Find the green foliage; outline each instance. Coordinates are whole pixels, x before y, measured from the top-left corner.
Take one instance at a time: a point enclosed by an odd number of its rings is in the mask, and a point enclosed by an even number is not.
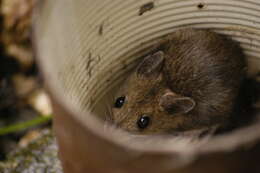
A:
[[[5,135],[16,132],[36,126],[47,123],[47,122],[51,121],[52,117],[53,116],[40,116],[40,117],[24,122],[11,125],[6,127],[0,128],[0,135]]]

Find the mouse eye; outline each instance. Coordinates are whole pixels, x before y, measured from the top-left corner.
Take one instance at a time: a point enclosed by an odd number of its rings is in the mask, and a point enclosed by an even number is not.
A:
[[[137,122],[137,126],[141,129],[144,129],[149,125],[150,121],[150,117],[146,115],[142,115],[144,116],[141,116]]]
[[[117,98],[115,103],[114,106],[116,108],[121,108],[123,105],[125,101],[125,96],[123,96],[118,98]]]

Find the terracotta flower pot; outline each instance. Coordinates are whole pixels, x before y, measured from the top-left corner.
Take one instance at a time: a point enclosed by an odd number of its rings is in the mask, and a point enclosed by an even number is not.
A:
[[[142,0],[39,0],[34,17],[33,39],[39,64],[52,99],[55,112],[54,121],[54,127],[58,141],[60,154],[65,173],[99,173],[103,172],[112,173],[131,172],[170,173],[201,173],[260,172],[260,125],[257,121],[249,126],[215,137],[194,143],[188,140],[174,140],[170,138],[152,137],[131,137],[127,134],[119,130],[104,131],[102,118],[105,113],[106,105],[111,102],[109,95],[124,79],[126,75],[135,65],[138,59],[147,52],[154,42],[164,35],[182,27],[209,28],[217,32],[223,33],[240,42],[248,58],[249,68],[249,75],[257,73],[260,68],[260,0],[241,1],[233,0],[221,0],[217,1],[207,0],[189,0],[185,1],[173,0],[156,0],[152,1]]]

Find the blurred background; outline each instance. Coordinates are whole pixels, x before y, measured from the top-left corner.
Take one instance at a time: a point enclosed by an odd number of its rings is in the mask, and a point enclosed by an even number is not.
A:
[[[50,127],[51,123],[51,116],[52,112],[48,97],[42,88],[42,81],[37,68],[32,50],[32,45],[30,37],[31,33],[31,24],[32,10],[36,0],[0,0],[0,161],[4,161],[8,153],[19,147],[25,147],[33,140],[42,134],[41,129]]]

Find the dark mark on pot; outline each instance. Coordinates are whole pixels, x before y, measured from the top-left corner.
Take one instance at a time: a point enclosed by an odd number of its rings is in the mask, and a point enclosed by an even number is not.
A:
[[[203,9],[205,5],[206,4],[200,3],[197,5],[198,10],[199,9]]]
[[[144,13],[153,9],[154,7],[154,2],[151,2],[147,3],[141,6],[139,12],[139,16],[143,15]]]
[[[86,69],[89,76],[90,78],[92,74],[92,68],[90,67],[92,62],[95,60],[92,59],[92,55],[90,51],[89,54],[89,55],[87,59]]]
[[[103,35],[104,25],[104,23],[102,23],[99,27],[98,35],[99,34],[101,37]]]
[[[92,59],[92,55],[90,51],[89,53],[89,57],[88,55],[86,68],[88,70],[90,66]]]

